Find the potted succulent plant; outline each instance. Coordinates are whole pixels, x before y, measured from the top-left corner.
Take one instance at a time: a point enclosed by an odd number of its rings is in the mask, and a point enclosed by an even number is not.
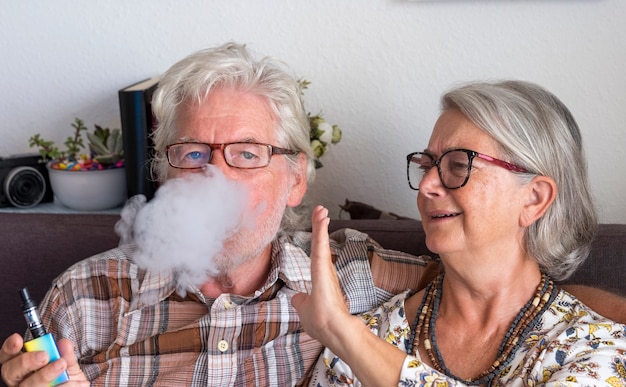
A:
[[[94,124],[94,131],[89,132],[82,119],[76,118],[72,124],[73,132],[64,143],[66,148],[62,150],[55,146],[54,142],[45,140],[38,133],[29,139],[29,146],[38,148],[41,155],[44,159],[48,160],[47,167],[49,174],[51,187],[57,202],[71,209],[87,211],[110,209],[121,205],[127,198],[123,151],[123,146],[121,130],[105,128]],[[89,153],[84,153],[85,147],[83,139],[83,133],[87,134]]]

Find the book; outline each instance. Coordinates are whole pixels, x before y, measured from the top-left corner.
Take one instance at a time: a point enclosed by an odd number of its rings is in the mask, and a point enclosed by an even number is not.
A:
[[[158,184],[151,178],[151,160],[154,152],[151,132],[156,126],[156,121],[152,113],[151,103],[153,94],[158,85],[159,77],[152,77],[141,81],[119,90],[118,95],[122,130],[128,197],[143,194],[149,201],[153,197]]]

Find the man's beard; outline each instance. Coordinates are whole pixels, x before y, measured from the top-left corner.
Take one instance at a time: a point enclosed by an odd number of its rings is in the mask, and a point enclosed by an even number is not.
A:
[[[214,258],[216,266],[216,273],[211,275],[225,286],[233,280],[232,276],[236,271],[241,266],[254,261],[272,242],[276,237],[279,230],[286,205],[286,199],[287,193],[281,200],[277,201],[273,208],[269,211],[263,211],[255,209],[257,221],[252,223],[248,222],[244,222],[236,233],[228,238],[224,243],[224,247]]]

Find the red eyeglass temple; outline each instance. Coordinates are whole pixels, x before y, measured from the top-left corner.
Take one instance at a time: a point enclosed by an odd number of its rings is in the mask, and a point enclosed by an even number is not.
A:
[[[501,160],[494,158],[490,156],[479,153],[476,153],[477,157],[497,165],[511,171],[525,173],[529,171],[520,166]]]

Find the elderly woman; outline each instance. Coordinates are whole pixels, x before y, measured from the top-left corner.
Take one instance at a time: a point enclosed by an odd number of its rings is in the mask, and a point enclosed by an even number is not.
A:
[[[327,243],[327,210],[318,207],[314,212],[313,295],[298,295],[292,300],[307,332],[329,347],[320,357],[311,385],[447,385],[532,385],[568,382],[586,385],[624,385],[626,381],[626,327],[601,316],[552,282],[567,278],[588,255],[596,227],[596,214],[592,203],[580,131],[569,110],[558,98],[537,85],[516,81],[471,84],[450,91],[442,97],[442,111],[425,150],[407,155],[409,187],[418,191],[417,200],[429,249],[440,257],[443,272],[422,291],[402,293],[370,313],[355,318],[347,313],[332,270]]]

